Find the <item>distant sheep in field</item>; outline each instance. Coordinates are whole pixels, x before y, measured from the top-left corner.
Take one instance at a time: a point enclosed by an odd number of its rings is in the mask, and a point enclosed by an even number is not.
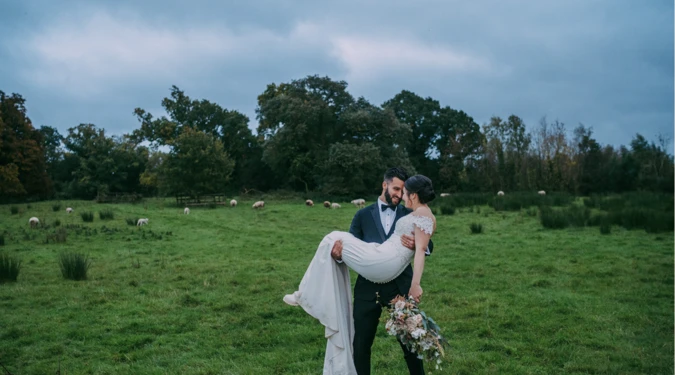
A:
[[[265,205],[264,201],[258,201],[253,204],[252,208],[256,209],[260,208],[264,208],[264,203]]]
[[[137,222],[137,226],[147,225],[149,220],[148,218],[139,218]]]
[[[366,203],[364,199],[356,199],[351,201],[352,205],[353,204],[357,207],[362,208],[364,207]]]
[[[451,195],[448,193],[441,193],[440,196],[443,197],[448,197]]]
[[[500,196],[504,196],[504,192],[502,191],[498,191],[497,195]]]
[[[341,208],[341,205],[337,203],[332,203],[331,206],[332,209],[337,209]]]
[[[69,214],[73,212],[73,209],[69,207],[67,209],[66,207],[66,212]]]
[[[323,206],[326,208],[331,208],[331,203],[328,201],[324,201]]]
[[[313,201],[308,199],[308,200],[305,201],[305,205],[311,207],[315,206],[314,205],[314,202]]]
[[[29,220],[30,227],[32,228],[36,228],[40,223],[39,219],[36,217],[31,217]]]
[[[184,214],[186,215],[190,214],[190,209],[187,207],[185,207],[184,210]]]
[[[539,191],[538,190],[538,194],[541,196],[545,196],[546,194],[547,193],[543,190]]]
[[[233,199],[230,202],[230,206],[232,207],[236,207],[237,205],[237,201]]]

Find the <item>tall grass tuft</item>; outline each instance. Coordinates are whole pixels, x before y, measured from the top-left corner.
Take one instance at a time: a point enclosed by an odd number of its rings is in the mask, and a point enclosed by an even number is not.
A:
[[[602,222],[600,225],[599,229],[601,234],[606,235],[610,234],[611,232],[611,225],[607,222]]]
[[[0,246],[4,246],[5,245],[5,241],[4,234],[0,234]]]
[[[94,220],[94,214],[91,212],[82,212],[81,215],[82,220],[85,222],[93,222]]]
[[[12,215],[18,214],[19,212],[19,207],[15,206],[11,206],[10,209]]]
[[[473,223],[471,224],[470,225],[470,229],[472,234],[479,234],[483,233],[483,228],[482,224],[478,223]]]
[[[66,279],[78,281],[87,279],[87,275],[91,262],[88,256],[80,253],[61,253],[59,256],[59,264],[63,277]]]
[[[560,210],[555,210],[549,207],[542,207],[540,214],[540,220],[543,227],[551,229],[561,229],[565,228],[569,226],[569,222],[565,213]]]
[[[52,205],[52,209],[55,213],[56,212],[60,211],[61,208],[61,204],[54,204]]]
[[[99,212],[99,216],[101,220],[110,220],[114,219],[114,213],[112,210],[108,209],[100,211]]]
[[[11,282],[16,282],[21,268],[21,260],[17,258],[4,253],[0,253],[0,283]]]
[[[56,219],[54,223],[54,226],[57,227],[61,225],[60,219]]]
[[[125,220],[127,224],[127,225],[132,226],[136,226],[138,219],[136,218],[126,218]]]

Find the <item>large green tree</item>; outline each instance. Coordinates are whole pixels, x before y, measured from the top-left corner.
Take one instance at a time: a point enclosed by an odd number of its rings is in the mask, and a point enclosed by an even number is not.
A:
[[[362,98],[355,100],[347,90],[346,81],[332,81],[329,77],[311,76],[287,83],[269,85],[259,97],[257,110],[259,122],[258,133],[265,139],[263,159],[276,173],[276,179],[286,186],[307,191],[317,189],[332,193],[366,193],[375,189],[383,171],[389,166],[400,165],[412,169],[405,148],[410,136],[410,131],[398,121],[392,111],[374,106]]]
[[[193,100],[177,87],[172,85],[170,97],[162,99],[162,105],[168,114],[168,118],[163,116],[158,118],[140,108],[135,108],[135,113],[142,126],[132,134],[137,141],[147,140],[154,146],[173,146],[177,138],[188,128],[209,134],[218,139],[229,156],[236,163],[231,182],[237,187],[259,187],[264,184],[259,177],[268,173],[261,161],[262,151],[258,140],[252,133],[248,126],[249,118],[236,110],[228,110],[215,103],[205,100]]]
[[[186,194],[194,196],[205,194],[223,192],[234,169],[234,162],[230,158],[221,141],[210,134],[186,126],[181,133],[172,142],[172,148],[159,172],[159,190],[165,194]]]

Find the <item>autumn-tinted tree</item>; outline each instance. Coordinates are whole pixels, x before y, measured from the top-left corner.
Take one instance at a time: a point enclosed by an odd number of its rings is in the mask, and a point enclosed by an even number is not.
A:
[[[33,127],[31,121],[26,115],[25,100],[18,94],[7,95],[0,90],[0,193],[1,199],[6,200],[22,198],[45,198],[52,195],[52,184],[46,172],[45,159],[42,134]]]

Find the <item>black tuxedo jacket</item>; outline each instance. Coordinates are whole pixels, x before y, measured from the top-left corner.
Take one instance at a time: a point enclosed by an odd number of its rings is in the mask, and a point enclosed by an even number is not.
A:
[[[381,223],[379,202],[362,209],[357,212],[352,221],[349,232],[358,238],[366,242],[380,244],[386,241],[394,232],[397,221],[404,216],[413,211],[400,205],[397,207],[395,219],[390,229],[390,233],[386,233]],[[366,300],[376,300],[376,293],[379,289],[378,284],[372,282],[359,275],[356,282],[354,290],[354,297]],[[412,282],[413,272],[411,265],[407,265],[403,273],[391,282],[396,283],[401,295],[406,295],[409,291]],[[433,250],[433,244],[431,239],[428,246],[430,254]],[[389,301],[380,301],[385,304]]]

